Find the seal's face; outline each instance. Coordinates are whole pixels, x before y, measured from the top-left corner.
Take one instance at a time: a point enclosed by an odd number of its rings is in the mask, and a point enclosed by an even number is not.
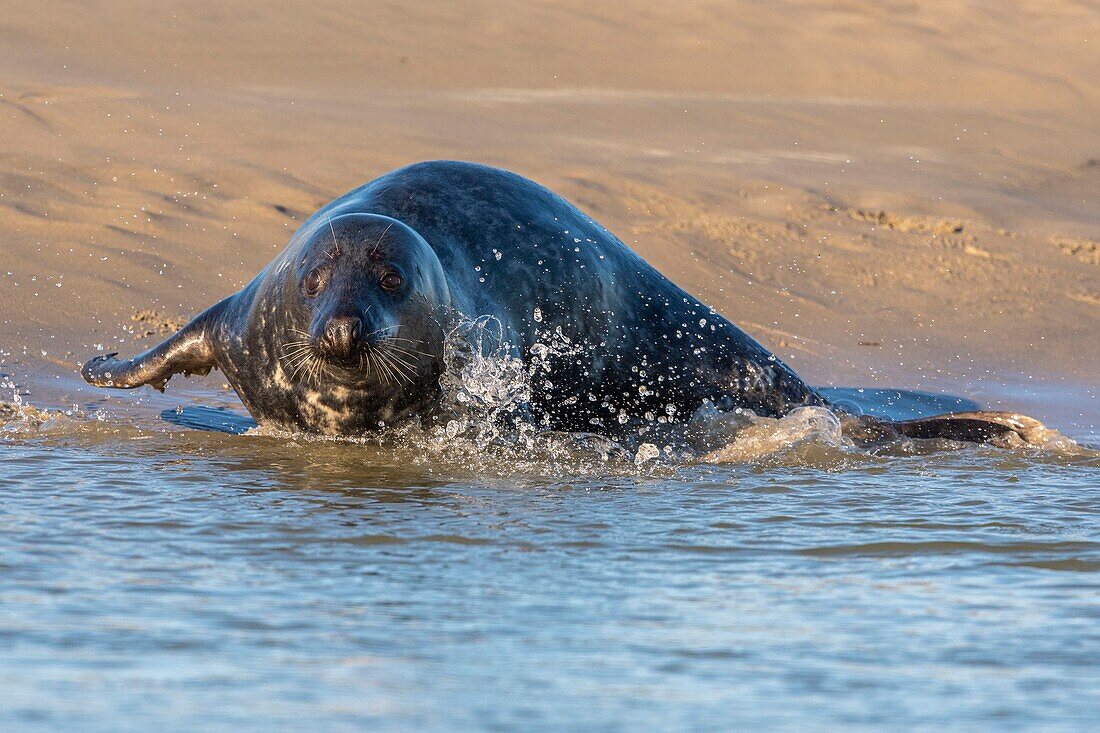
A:
[[[398,395],[407,388],[437,380],[442,367],[443,329],[440,315],[451,300],[442,268],[434,252],[417,233],[402,223],[384,216],[352,214],[320,222],[301,248],[288,287],[295,287],[301,304],[299,324],[284,348],[284,365],[294,382],[300,378],[318,388],[323,383],[357,390]]]

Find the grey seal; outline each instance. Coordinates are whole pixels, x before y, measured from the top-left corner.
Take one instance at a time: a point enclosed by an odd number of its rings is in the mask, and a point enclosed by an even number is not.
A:
[[[598,433],[612,437],[635,435],[647,425],[684,422],[702,405],[777,417],[804,406],[829,404],[778,358],[726,318],[678,287],[592,218],[545,187],[508,171],[466,162],[431,161],[395,170],[336,199],[305,220],[281,253],[243,289],[205,311],[163,343],[129,360],[110,354],[91,359],[81,370],[85,380],[97,386],[127,388],[148,384],[162,390],[173,374],[201,374],[220,369],[258,423],[317,433],[354,436],[416,416],[429,420],[438,408],[446,336],[464,316],[494,318],[507,352],[530,368],[529,418],[549,429]],[[1014,414],[981,412],[897,422],[849,417],[851,433],[876,438],[889,435],[987,441],[1009,433],[1024,435],[1038,423]]]

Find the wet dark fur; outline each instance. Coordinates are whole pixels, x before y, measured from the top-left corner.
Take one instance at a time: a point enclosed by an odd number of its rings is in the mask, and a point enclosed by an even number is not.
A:
[[[441,161],[416,164],[387,174],[331,202],[304,223],[281,254],[243,290],[206,311],[165,343],[129,361],[97,356],[82,371],[92,384],[128,388],[148,383],[161,389],[172,375],[221,369],[256,420],[314,432],[354,435],[414,415],[430,415],[438,402],[444,335],[465,316],[491,315],[499,321],[506,346],[533,369],[531,414],[542,427],[619,436],[661,416],[684,420],[708,399],[721,409],[747,408],[760,415],[781,416],[797,406],[827,404],[786,365],[726,319],[665,278],[607,230],[565,200],[538,184],[506,171],[468,163]],[[953,438],[981,440],[1013,429],[991,412],[964,425],[957,420],[887,423],[863,420],[863,431],[930,437],[946,432]],[[329,318],[346,313],[362,319],[364,332],[373,332],[347,360],[301,366],[299,357],[312,352]],[[316,298],[304,296],[302,280],[311,269],[324,267],[330,273],[324,292]],[[378,284],[383,271],[399,271],[406,282],[400,293],[385,292]]]

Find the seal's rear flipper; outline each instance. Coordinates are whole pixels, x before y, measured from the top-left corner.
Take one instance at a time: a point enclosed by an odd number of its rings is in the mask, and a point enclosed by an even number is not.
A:
[[[85,381],[96,386],[130,389],[147,384],[160,391],[164,391],[167,381],[177,373],[207,375],[212,368],[217,367],[211,342],[211,333],[217,317],[227,301],[223,301],[205,311],[164,342],[130,359],[117,359],[117,353],[94,357],[83,366],[81,373]]]
[[[942,439],[978,443],[990,443],[999,445],[1040,444],[1047,429],[1040,421],[1017,413],[992,411],[971,411],[951,413],[918,419],[899,421],[890,421],[864,416],[845,422],[845,433],[858,442],[863,441],[872,442],[900,435],[912,439]]]
[[[989,443],[1012,439],[1013,435],[1028,443],[1038,442],[1040,432],[1047,430],[1040,421],[1017,413],[989,411],[952,413],[896,423],[898,428],[908,438],[939,438],[967,442]]]

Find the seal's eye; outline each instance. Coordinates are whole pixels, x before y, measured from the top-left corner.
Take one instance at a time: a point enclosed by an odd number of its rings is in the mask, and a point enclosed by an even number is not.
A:
[[[318,269],[312,269],[307,273],[302,282],[303,290],[308,297],[315,297],[320,291],[323,284],[323,279],[321,273]]]
[[[382,288],[388,291],[396,291],[403,283],[403,279],[397,272],[390,272],[383,276],[380,282]]]

